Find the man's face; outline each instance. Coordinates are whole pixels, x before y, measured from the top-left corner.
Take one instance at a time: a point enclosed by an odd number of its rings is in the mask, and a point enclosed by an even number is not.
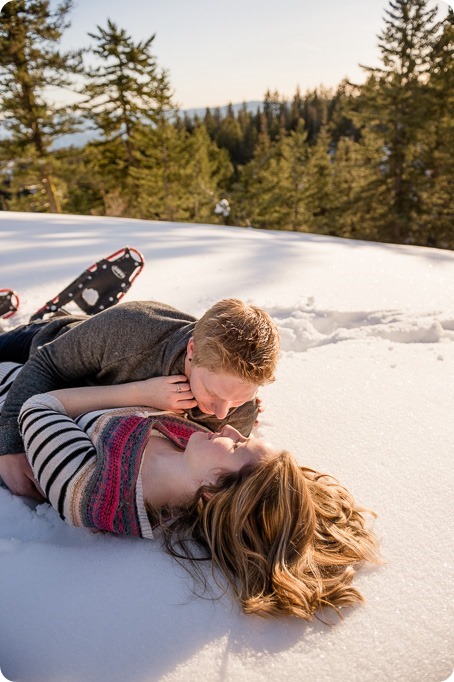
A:
[[[257,393],[258,387],[254,384],[244,382],[238,378],[229,375],[214,373],[203,367],[196,366],[192,368],[189,380],[192,392],[198,404],[199,409],[206,414],[214,414],[217,419],[224,419],[231,408],[239,406],[253,399]]]
[[[194,345],[192,339],[188,342],[186,370],[192,392],[200,410],[206,414],[213,414],[218,419],[224,419],[231,408],[239,406],[251,400],[255,397],[259,387],[255,384],[243,381],[235,376],[212,372],[205,367],[197,366],[191,366],[188,361],[192,358]]]

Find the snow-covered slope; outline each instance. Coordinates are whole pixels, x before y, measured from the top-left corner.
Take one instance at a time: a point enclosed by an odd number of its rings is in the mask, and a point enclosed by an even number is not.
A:
[[[277,381],[261,392],[266,407],[258,432],[295,452],[301,463],[336,475],[363,505],[375,510],[386,566],[360,571],[356,581],[367,600],[366,605],[345,611],[344,620],[331,627],[319,622],[269,621],[242,615],[226,596],[213,601],[194,596],[188,574],[152,542],[102,536],[66,526],[48,505],[35,505],[0,488],[0,669],[8,679],[30,682],[121,682],[211,680],[255,682],[278,679],[310,682],[435,681],[446,680],[453,668],[452,544],[454,417],[454,253],[422,248],[360,242],[317,236],[236,228],[71,216],[0,213],[0,287],[12,287],[21,293],[22,308],[4,327],[19,324],[90,263],[129,243],[143,252],[148,264],[124,300],[154,298],[199,315],[213,302],[224,297],[238,297],[265,307],[278,322],[284,343]]]

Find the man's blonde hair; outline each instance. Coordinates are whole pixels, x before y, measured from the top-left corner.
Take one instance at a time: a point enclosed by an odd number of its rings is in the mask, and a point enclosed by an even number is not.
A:
[[[258,385],[263,385],[274,381],[274,374],[280,351],[279,331],[269,314],[257,306],[249,305],[238,299],[224,299],[211,307],[196,323],[194,331],[194,353],[192,358],[194,365],[204,367],[213,372],[233,375],[244,381]]]

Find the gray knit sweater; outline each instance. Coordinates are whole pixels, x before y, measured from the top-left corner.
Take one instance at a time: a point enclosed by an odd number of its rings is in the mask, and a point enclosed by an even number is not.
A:
[[[187,343],[192,335],[196,319],[167,305],[156,302],[141,301],[120,304],[93,316],[69,316],[55,319],[44,325],[34,338],[29,358],[10,390],[0,418],[0,455],[25,451],[19,432],[17,420],[21,406],[30,396],[64,387],[99,384],[104,385],[117,384],[159,376],[183,374]],[[196,408],[187,412],[189,418],[215,431],[230,423],[247,437],[250,432],[258,415],[255,400],[233,409],[221,422],[211,415],[206,415]]]

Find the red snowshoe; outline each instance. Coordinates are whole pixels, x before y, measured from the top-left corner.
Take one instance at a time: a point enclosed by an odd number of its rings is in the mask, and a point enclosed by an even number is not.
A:
[[[8,289],[0,289],[0,318],[6,319],[12,316],[18,309],[20,302],[18,294],[14,290]]]
[[[92,265],[62,291],[31,316],[30,321],[44,318],[48,315],[63,314],[77,314],[81,312],[92,315],[110,307],[117,303],[125,294],[144,267],[144,256],[137,250],[130,247],[125,247]],[[69,304],[69,308],[63,308]]]

